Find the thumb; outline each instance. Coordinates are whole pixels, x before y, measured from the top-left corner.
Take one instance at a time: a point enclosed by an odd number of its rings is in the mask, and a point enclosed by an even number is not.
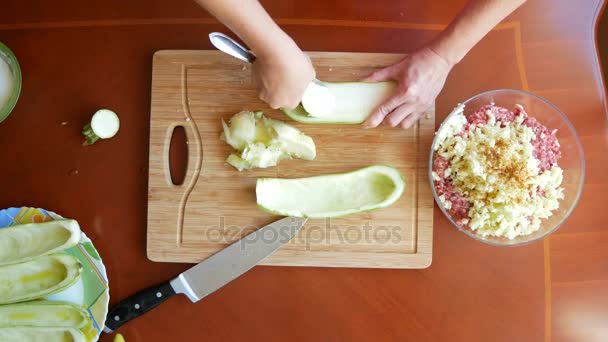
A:
[[[364,82],[379,82],[383,81],[392,80],[394,75],[394,70],[393,66],[389,66],[379,70],[377,70],[373,72],[362,80]]]

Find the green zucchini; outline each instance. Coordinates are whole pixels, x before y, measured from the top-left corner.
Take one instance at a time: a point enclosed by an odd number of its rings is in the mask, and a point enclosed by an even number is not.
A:
[[[295,179],[263,178],[257,180],[256,189],[257,204],[261,209],[275,214],[287,216],[317,218],[331,218],[387,207],[396,202],[404,192],[405,186],[405,181],[401,173],[396,168],[380,165],[375,165],[345,173]]]
[[[47,296],[60,291],[72,285],[80,277],[82,266],[78,259],[72,256],[65,254],[53,254],[22,263],[4,266],[0,267],[0,304],[7,304],[26,301]]]
[[[86,139],[83,144],[84,146],[91,145],[101,139],[108,139],[113,137],[118,133],[120,126],[120,121],[116,113],[107,109],[99,109],[93,116],[90,123],[84,126],[82,132]]]
[[[86,338],[82,332],[76,329],[70,328],[58,328],[22,327],[12,327],[10,328],[0,328],[0,341],[23,342],[86,342]]]
[[[47,301],[36,301],[23,303],[6,305],[0,306],[0,328],[13,327],[50,327],[73,328],[78,329],[83,328],[90,323],[90,317],[86,310],[70,303]]]
[[[302,97],[301,102],[302,107],[308,112],[308,115],[315,117],[319,117],[331,115],[334,110],[335,102],[335,98],[333,93],[324,83],[316,79],[309,83]]]
[[[8,228],[0,229],[0,266],[27,261],[43,255],[51,254],[71,247],[75,245],[79,242],[81,234],[78,222],[74,220],[56,220],[43,223],[35,223],[13,226]]]
[[[306,105],[310,108],[315,108],[321,115],[313,116],[305,110],[304,106],[300,105],[294,109],[281,109],[287,116],[296,121],[304,123],[311,123],[358,124],[364,122],[371,113],[376,108],[395,92],[397,85],[393,82],[380,82],[376,83],[356,82],[348,82],[344,83],[336,82],[322,82],[328,89],[333,99],[330,104],[326,99],[325,93],[315,98],[319,101],[325,103],[332,108],[326,112],[317,109],[324,104],[323,103],[313,104],[314,99],[307,99]]]

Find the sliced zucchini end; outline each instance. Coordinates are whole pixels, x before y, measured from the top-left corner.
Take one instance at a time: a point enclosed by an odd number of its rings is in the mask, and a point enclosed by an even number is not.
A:
[[[120,121],[116,113],[107,109],[100,109],[93,116],[90,123],[84,126],[82,133],[86,139],[83,145],[91,145],[101,139],[108,139],[114,137],[120,129]]]

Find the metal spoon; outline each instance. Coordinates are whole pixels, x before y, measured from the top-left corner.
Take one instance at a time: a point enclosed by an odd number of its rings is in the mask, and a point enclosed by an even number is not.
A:
[[[228,36],[222,33],[217,32],[213,32],[209,34],[209,38],[211,42],[217,49],[245,62],[252,63],[256,60],[256,56],[244,47],[234,40]]]
[[[209,38],[212,44],[219,50],[245,62],[252,63],[256,60],[256,56],[251,52],[230,37],[222,33],[218,32],[213,32],[209,34]],[[322,82],[315,78],[311,81],[316,84],[325,88],[328,87]]]

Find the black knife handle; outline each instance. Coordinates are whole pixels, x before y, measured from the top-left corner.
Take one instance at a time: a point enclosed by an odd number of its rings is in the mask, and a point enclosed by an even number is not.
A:
[[[149,288],[129,297],[113,306],[109,311],[106,319],[104,332],[112,332],[114,331],[127,322],[140,316],[154,308],[176,294],[176,293],[168,282],[158,286]]]

